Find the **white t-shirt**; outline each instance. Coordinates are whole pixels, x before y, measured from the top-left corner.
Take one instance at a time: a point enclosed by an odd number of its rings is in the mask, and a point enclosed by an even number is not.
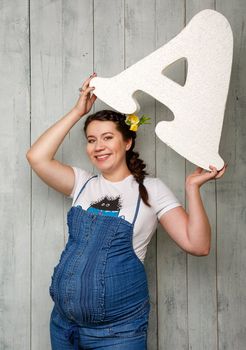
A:
[[[112,182],[103,177],[101,174],[89,181],[75,203],[75,201],[82,187],[85,183],[94,174],[76,167],[72,167],[75,174],[75,183],[70,197],[73,198],[72,206],[80,205],[85,210],[100,211],[100,214],[105,215],[118,216],[132,223],[134,218],[139,192],[139,186],[133,175],[127,176],[124,180],[117,182]],[[147,207],[141,199],[137,217],[134,225],[133,238],[133,247],[136,254],[143,263],[148,245],[157,227],[158,219],[169,210],[178,206],[182,206],[172,192],[160,179],[146,176],[144,180],[144,184],[148,192],[151,207]],[[108,210],[110,213],[106,214]]]

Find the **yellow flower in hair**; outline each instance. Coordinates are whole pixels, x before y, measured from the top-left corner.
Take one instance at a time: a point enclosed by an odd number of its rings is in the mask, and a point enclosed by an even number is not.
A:
[[[151,119],[149,118],[144,117],[144,114],[139,120],[139,117],[137,115],[133,114],[128,114],[125,120],[125,123],[130,126],[130,130],[133,131],[137,131],[139,126],[139,125],[144,124],[151,124],[148,121]]]
[[[137,124],[139,123],[139,119],[137,115],[133,114],[131,114],[127,116],[126,121],[129,121],[131,125],[132,124]]]
[[[131,131],[137,131],[138,127],[138,125],[136,124],[132,124],[130,128]]]

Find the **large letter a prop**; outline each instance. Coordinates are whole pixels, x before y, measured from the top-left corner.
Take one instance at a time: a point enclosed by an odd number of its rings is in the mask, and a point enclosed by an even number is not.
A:
[[[230,25],[224,16],[213,10],[205,10],[198,13],[176,37],[163,46],[117,75],[111,78],[104,78],[96,77],[91,80],[90,85],[95,87],[94,94],[111,107],[123,113],[129,114],[138,112],[140,108],[134,96],[134,92],[141,90],[150,95],[168,107],[174,113],[174,121],[162,121],[158,123],[155,130],[158,137],[169,146],[181,155],[193,163],[209,171],[209,164],[214,165],[219,171],[225,163],[218,153],[224,114],[230,79],[233,47],[233,39]],[[188,62],[188,69],[186,81],[184,86],[180,85],[162,74],[162,70],[181,58],[186,58]]]

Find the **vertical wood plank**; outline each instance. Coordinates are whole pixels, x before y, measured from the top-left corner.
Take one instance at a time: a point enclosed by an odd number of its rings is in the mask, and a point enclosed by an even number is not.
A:
[[[103,77],[111,77],[117,74],[124,69],[124,0],[102,0],[94,0],[94,65],[95,69],[94,69],[98,76]],[[112,108],[97,98],[95,105],[95,110],[98,111],[104,109],[112,109]]]
[[[31,31],[31,69],[32,101],[31,106],[32,118],[31,122],[32,142],[36,140],[38,136],[62,116],[63,109],[62,88],[63,80],[62,59],[63,55],[62,48],[63,37],[62,26],[62,1],[41,0],[41,1],[31,1],[30,15]],[[33,173],[32,190],[32,309],[32,314],[31,318],[32,326],[32,349],[41,350],[50,348],[49,329],[49,321],[50,313],[53,303],[50,297],[48,288],[50,283],[54,265],[58,263],[59,256],[64,246],[63,223],[63,196],[47,186]],[[61,150],[59,150],[57,159],[61,159]]]
[[[93,45],[94,41],[93,36],[93,0],[75,0],[71,2],[63,1],[62,13],[63,19],[62,29],[63,33],[63,45],[62,49],[63,63],[63,79],[62,83],[63,95],[63,115],[72,109],[79,97],[79,88],[82,84],[93,72]],[[79,123],[70,131],[63,144],[63,161],[68,164],[77,166],[87,170],[91,170],[90,162],[86,155],[85,149],[86,141],[83,134],[84,117]]]
[[[1,120],[0,137],[0,152],[1,164],[0,177],[1,207],[0,214],[1,230],[0,253],[0,278],[1,282],[0,289],[0,349],[30,349],[30,321],[29,317],[30,311],[30,171],[26,160],[25,153],[29,146],[30,135],[29,124],[30,113],[29,92],[29,47],[28,34],[29,30],[28,17],[28,2],[14,1],[1,1],[0,8],[0,74],[1,78],[0,93],[1,98],[0,109]]]
[[[152,52],[156,49],[155,16],[155,2],[150,0],[146,1],[140,0],[133,1],[125,0],[125,69]],[[143,92],[139,92],[135,95],[141,107],[139,115],[145,114],[151,117],[151,125],[141,126],[137,132],[136,149],[147,165],[148,172],[151,176],[155,176],[155,157],[152,156],[155,152],[155,135],[154,131],[155,123],[155,99]],[[147,254],[145,258],[145,265],[148,281],[151,306],[149,322],[148,337],[148,350],[157,349],[157,316],[156,293],[156,235],[154,235],[148,247]]]
[[[187,316],[187,292],[186,269],[186,254],[177,247],[174,243],[167,235],[162,228],[159,228],[157,234],[157,273],[158,295],[158,349],[162,350],[173,349],[187,349],[188,343]],[[156,137],[156,162],[157,176],[167,184],[184,206],[185,195],[184,183],[185,171],[185,160]],[[179,33],[184,26],[185,10],[185,1],[161,1],[156,0],[157,47],[162,46]],[[164,120],[171,120],[173,116],[172,112],[166,107],[158,102],[156,102],[157,114],[157,122]],[[178,67],[180,68],[168,73],[174,78],[181,83],[184,78],[184,64]]]
[[[99,77],[111,77],[123,70],[124,70],[124,0],[94,0],[94,34],[93,38],[94,42],[93,52],[94,58],[94,70]],[[98,98],[93,107],[93,112],[105,109],[113,110],[112,108]],[[97,173],[97,169],[95,167],[93,172]]]
[[[62,73],[63,78],[62,84],[63,112],[64,115],[73,108],[79,97],[79,88],[82,84],[93,72],[93,45],[94,41],[93,36],[93,25],[94,13],[93,0],[77,0],[70,2],[63,1],[62,13],[63,23],[62,21],[63,41],[62,53],[63,57]],[[70,131],[63,143],[62,152],[62,159],[64,163],[82,168],[92,172],[93,168],[86,154],[86,138],[84,137],[83,128],[85,116]],[[71,199],[64,196],[64,229],[65,243],[68,237],[66,214],[71,206]]]
[[[189,340],[189,349],[204,350],[217,349],[217,313],[216,284],[216,239],[217,235],[216,228],[216,202],[215,179],[201,186],[200,193],[211,225],[212,235],[212,241],[210,254],[206,257],[199,257],[188,255],[188,318]],[[198,1],[186,0],[186,25],[190,21],[192,17],[200,11],[207,8],[214,9],[214,0]],[[186,176],[195,170],[196,166],[188,161],[186,161]]]
[[[227,17],[230,23],[232,28],[234,39],[234,54],[230,88],[222,134],[221,150],[225,161],[229,161],[228,171],[223,178],[217,181],[217,196],[218,200],[217,219],[218,243],[218,315],[219,337],[219,349],[227,350],[231,349],[240,350],[245,348],[246,342],[246,310],[245,306],[246,298],[246,237],[245,233],[246,221],[245,209],[246,197],[246,159],[245,155],[246,143],[246,121],[245,117],[246,97],[246,64],[245,60],[246,54],[246,34],[245,30],[246,14],[246,1],[238,0],[232,2],[216,0],[216,9]]]

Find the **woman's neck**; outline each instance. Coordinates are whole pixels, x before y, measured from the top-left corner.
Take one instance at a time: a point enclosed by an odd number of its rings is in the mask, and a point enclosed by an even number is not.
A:
[[[131,174],[130,170],[128,168],[123,171],[121,169],[118,171],[106,173],[104,172],[101,173],[104,178],[109,181],[114,182],[118,182],[123,180]]]

